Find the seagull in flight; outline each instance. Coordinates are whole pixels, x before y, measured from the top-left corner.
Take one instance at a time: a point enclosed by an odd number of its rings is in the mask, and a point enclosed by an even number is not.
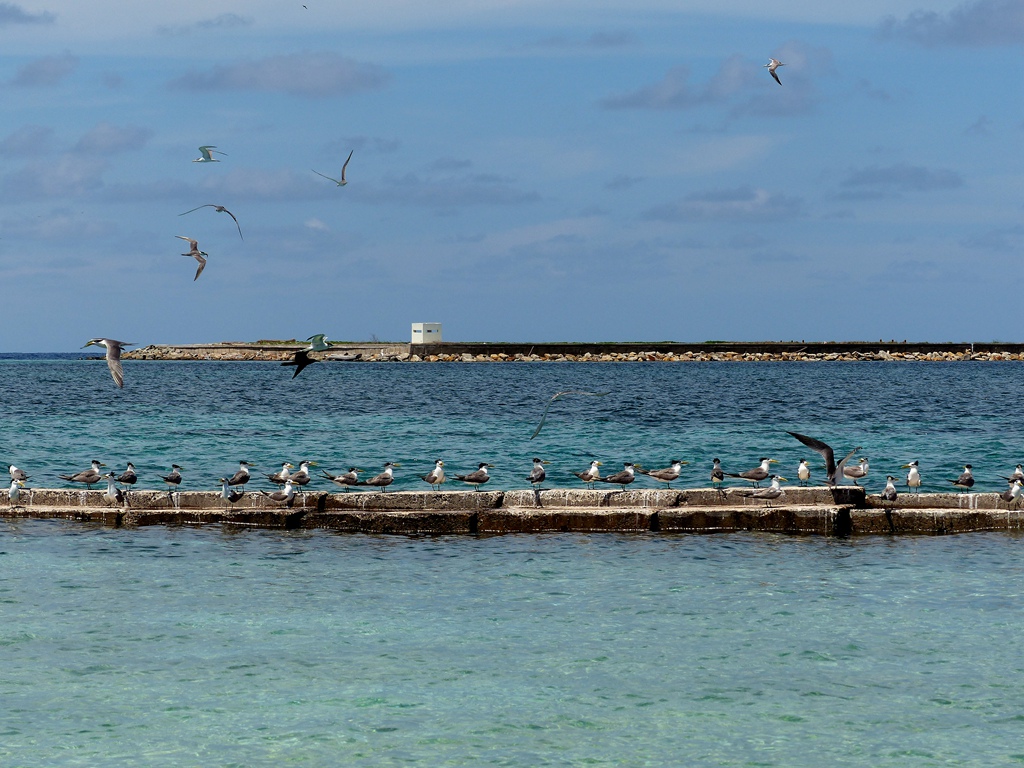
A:
[[[784,66],[785,64],[773,58],[770,58],[769,63],[762,66],[768,68],[769,72],[776,82],[781,85],[781,81],[778,76],[776,71],[779,66]]]
[[[541,421],[530,438],[532,440],[539,434],[545,423],[551,404],[567,395],[605,396],[611,392],[607,391],[601,392],[596,392],[577,390],[569,390],[555,393],[549,400],[544,410]]]
[[[346,170],[354,150],[350,151],[349,155],[342,167],[340,179],[335,179],[312,169],[311,170],[318,175],[334,182],[335,182],[338,187],[344,186],[348,183],[346,179]]]
[[[174,236],[189,242],[191,248],[189,253],[180,254],[194,258],[198,263],[198,268],[193,281],[197,280],[207,264],[207,257],[209,254],[203,251],[199,250],[197,241],[191,238],[184,236]]]
[[[292,378],[294,379],[309,365],[320,361],[309,356],[311,352],[322,352],[327,350],[331,347],[325,340],[326,334],[315,334],[306,340],[311,342],[309,346],[303,349],[296,351],[293,360],[281,362],[281,366],[297,366]]]
[[[210,162],[221,162],[211,156],[214,153],[223,155],[227,154],[216,150],[215,146],[206,145],[208,146],[202,146],[198,148],[201,154],[201,157],[195,159],[191,162],[201,163]]]
[[[185,215],[205,207],[210,207],[214,208],[216,212],[223,212],[228,214],[234,221],[239,232],[240,238],[244,240],[240,228],[237,218],[228,210],[224,206],[215,204],[204,204],[178,215],[181,216]]]
[[[825,460],[827,473],[826,480],[828,486],[842,485],[844,478],[844,471],[849,460],[862,447],[857,447],[850,451],[843,460],[836,464],[833,449],[822,441],[797,433],[786,431],[793,437],[822,456]]]
[[[121,353],[123,348],[134,345],[134,343],[124,342],[112,339],[102,338],[92,338],[82,348],[83,349],[91,345],[103,346],[106,350],[105,358],[109,369],[115,383],[118,388],[123,388],[124,383],[123,374],[123,370],[121,362]]]

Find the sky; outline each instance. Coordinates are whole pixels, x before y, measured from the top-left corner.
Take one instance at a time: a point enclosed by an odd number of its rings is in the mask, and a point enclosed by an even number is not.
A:
[[[181,0],[173,4],[76,0],[0,1],[0,261],[6,280],[0,351],[70,351],[97,335],[142,344],[297,338],[323,333],[336,340],[409,340],[411,322],[441,322],[448,341],[594,341],[817,340],[1024,341],[1024,298],[1018,282],[1024,239],[1024,0],[870,0],[845,4],[800,0],[627,0],[378,0],[374,3],[318,0]],[[210,258],[199,280],[176,235],[194,238]],[[202,144],[218,147],[218,163],[193,163]],[[312,172],[337,177],[351,151],[344,188]],[[762,65],[779,58],[780,87]],[[244,240],[229,217],[205,204],[223,205],[237,217]]]

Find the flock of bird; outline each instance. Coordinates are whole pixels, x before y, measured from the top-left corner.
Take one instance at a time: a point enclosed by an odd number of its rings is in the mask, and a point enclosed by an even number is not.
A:
[[[719,458],[714,458],[709,477],[711,487],[724,496],[731,492],[740,496],[763,500],[768,505],[784,496],[786,478],[772,472],[771,465],[779,462],[763,456],[755,467],[736,473],[725,472]],[[621,471],[606,475],[601,474],[602,462],[594,459],[586,469],[571,473],[593,490],[600,483],[619,486],[623,491],[641,475],[671,488],[688,462],[676,459],[665,468],[649,470],[634,462],[625,462]],[[89,469],[57,476],[64,481],[89,488],[106,480],[107,489],[103,497],[110,503],[128,505],[128,495],[140,479],[135,467],[130,461],[123,473],[103,472],[104,463],[94,459]],[[869,463],[865,457],[850,465],[849,461],[860,448],[854,448],[837,464],[833,449],[822,441],[794,432],[787,433],[819,454],[824,461],[824,485],[831,487],[867,480]],[[260,493],[275,502],[292,506],[297,493],[304,492],[315,477],[309,472],[318,462],[304,459],[298,466],[284,461],[279,471],[262,476],[279,487],[277,491]],[[359,477],[366,471],[355,466],[336,475],[321,470],[321,476],[346,492],[355,487],[376,488],[383,492],[395,482],[394,470],[402,465],[388,460],[379,473],[366,479]],[[242,498],[257,466],[247,461],[240,461],[237,471],[229,477],[219,477],[222,498],[232,505]],[[1024,486],[1024,465],[1018,464],[1013,472],[1004,478],[1009,486],[999,496],[1009,505],[1019,504]],[[480,462],[475,470],[453,476],[454,480],[478,490],[491,480],[492,463]],[[9,464],[10,479],[9,499],[12,506],[19,503],[29,477],[23,469]],[[430,471],[416,476],[435,491],[449,480],[443,460],[438,459]],[[539,491],[548,478],[547,466],[552,462],[534,457],[530,472],[523,480]],[[173,464],[168,474],[160,476],[176,506],[183,478],[181,465]],[[911,491],[920,492],[922,481],[918,460],[902,466],[908,470],[904,483]],[[964,492],[971,491],[975,484],[972,465],[967,464],[957,479],[947,481]],[[889,503],[897,500],[897,477],[888,474],[881,499]],[[806,486],[811,482],[811,466],[807,459],[801,459],[795,472],[800,484]],[[724,489],[727,477],[751,484],[749,489]],[[763,489],[760,484],[767,480],[771,484]]]

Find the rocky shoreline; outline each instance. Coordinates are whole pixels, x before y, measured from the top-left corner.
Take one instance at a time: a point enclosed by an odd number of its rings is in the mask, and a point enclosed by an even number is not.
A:
[[[798,349],[790,349],[790,344],[768,345],[689,345],[696,348],[676,349],[654,346],[647,348],[618,350],[613,347],[629,345],[593,345],[594,351],[581,351],[582,345],[569,345],[573,350],[550,349],[559,345],[536,345],[537,351],[516,351],[508,349],[509,345],[454,345],[451,351],[444,350],[442,345],[414,345],[390,343],[334,344],[330,351],[318,356],[324,361],[375,362],[454,362],[458,363],[507,362],[762,362],[770,361],[791,362],[925,361],[932,362],[982,361],[1024,361],[1024,350],[1017,345],[991,346],[979,349],[972,345],[905,345],[879,346],[868,350],[863,342],[848,350],[842,345],[810,344]],[[140,360],[193,361],[282,361],[291,359],[304,344],[283,342],[271,344],[222,343],[202,345],[151,345],[124,353],[124,359]],[[756,347],[761,349],[731,349],[727,346]]]

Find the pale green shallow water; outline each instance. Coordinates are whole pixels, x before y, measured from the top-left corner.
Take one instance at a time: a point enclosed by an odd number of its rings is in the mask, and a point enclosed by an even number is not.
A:
[[[1018,645],[1022,634],[1020,536],[1002,534],[845,541],[768,535],[670,536],[579,535],[417,538],[175,528],[104,529],[63,522],[0,521],[0,706],[0,764],[7,766],[499,765],[986,766],[1024,762],[1024,667]]]

